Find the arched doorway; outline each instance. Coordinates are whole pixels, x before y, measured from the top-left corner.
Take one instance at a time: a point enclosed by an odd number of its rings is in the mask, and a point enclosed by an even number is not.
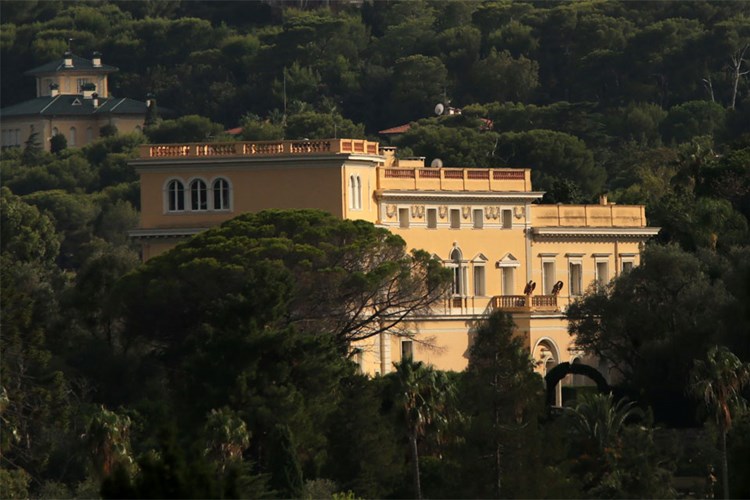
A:
[[[541,364],[542,370],[542,375],[546,377],[548,373],[552,372],[558,365],[560,360],[559,351],[555,343],[551,339],[545,338],[538,341],[532,353],[534,360]],[[554,404],[561,405],[562,403],[562,394],[561,387],[558,387],[554,390],[553,397]]]
[[[603,375],[596,369],[588,365],[581,363],[575,363],[573,364],[566,362],[558,364],[546,373],[545,378],[547,397],[547,404],[551,406],[560,406],[561,402],[559,399],[560,387],[560,381],[569,374],[582,375],[588,377],[596,383],[597,389],[601,392],[609,392],[610,388]]]

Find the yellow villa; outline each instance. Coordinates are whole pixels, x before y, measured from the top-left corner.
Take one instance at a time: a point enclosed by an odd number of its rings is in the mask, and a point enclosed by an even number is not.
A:
[[[382,147],[376,142],[352,139],[291,141],[142,145],[139,159],[132,161],[141,179],[141,225],[131,233],[141,244],[145,261],[175,246],[178,242],[244,212],[273,208],[318,208],[342,218],[366,220],[402,236],[409,247],[425,249],[454,271],[453,293],[427,317],[413,318],[414,340],[385,334],[358,345],[357,360],[365,373],[388,373],[406,355],[448,371],[466,368],[472,323],[489,311],[500,309],[511,312],[518,330],[543,373],[558,363],[579,361],[582,354],[572,350],[563,310],[594,282],[605,282],[639,264],[641,244],[659,231],[647,225],[644,207],[609,204],[604,196],[596,205],[536,205],[544,193],[533,190],[530,169],[426,168],[423,158],[398,159],[394,147]]]

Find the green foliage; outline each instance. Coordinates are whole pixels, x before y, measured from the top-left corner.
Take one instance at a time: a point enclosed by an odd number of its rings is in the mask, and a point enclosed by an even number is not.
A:
[[[539,435],[536,431],[544,402],[544,388],[541,377],[535,373],[533,363],[528,354],[528,348],[523,346],[521,337],[513,335],[514,323],[507,313],[496,312],[476,325],[469,355],[469,365],[464,375],[462,387],[462,412],[469,418],[466,439],[466,449],[474,456],[487,456],[486,460],[463,468],[465,496],[475,497],[527,495],[535,487],[527,480],[537,474],[543,474],[544,462],[538,454]]]
[[[165,120],[152,127],[146,128],[145,133],[151,143],[199,142],[208,141],[214,139],[223,132],[223,128],[220,124],[214,123],[209,119],[198,115],[191,115],[172,120]]]
[[[661,125],[664,141],[679,143],[688,142],[696,136],[713,135],[721,135],[727,115],[725,110],[719,103],[704,101],[690,101],[671,108]]]
[[[602,191],[606,175],[604,169],[596,165],[592,154],[581,140],[568,134],[547,130],[533,130],[526,132],[506,132],[500,134],[496,155],[504,160],[504,166],[509,167],[532,168],[532,182],[536,189],[550,189],[556,179],[567,179],[580,187],[584,197],[590,198]]]
[[[62,134],[55,134],[50,140],[50,151],[54,154],[58,154],[67,148],[67,141],[66,137]]]
[[[734,337],[731,321],[723,312],[740,298],[730,294],[717,274],[732,275],[731,267],[718,272],[711,271],[711,255],[702,254],[698,257],[674,247],[663,247],[654,245],[647,248],[643,254],[641,265],[621,276],[607,288],[591,288],[581,300],[575,302],[568,308],[569,330],[577,347],[608,361],[613,368],[621,373],[623,383],[654,408],[658,418],[670,421],[682,421],[691,407],[682,394],[693,360],[713,343]]]

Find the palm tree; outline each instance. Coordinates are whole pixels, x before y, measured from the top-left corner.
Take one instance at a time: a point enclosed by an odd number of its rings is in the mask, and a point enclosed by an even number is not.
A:
[[[418,438],[425,435],[428,428],[439,427],[445,424],[446,413],[444,408],[447,397],[452,394],[451,384],[444,372],[437,371],[428,366],[424,366],[422,362],[415,362],[410,358],[406,358],[400,363],[395,364],[398,398],[403,410],[409,440],[415,498],[422,499],[419,464]]]
[[[94,474],[101,480],[108,476],[114,469],[115,465],[120,464],[127,468],[134,466],[130,448],[130,432],[131,422],[129,417],[106,409],[104,406],[100,406],[92,416],[86,431],[82,436],[85,441],[91,456]]]
[[[572,422],[571,430],[581,438],[595,444],[600,451],[614,446],[626,421],[635,417],[643,417],[643,412],[632,402],[628,402],[624,399],[614,402],[612,394],[596,394],[581,395],[577,405],[573,408],[566,408]]]
[[[750,365],[742,362],[728,349],[723,346],[714,346],[709,349],[706,360],[695,360],[690,375],[690,383],[687,391],[703,403],[708,411],[712,413],[720,431],[722,462],[722,477],[724,498],[729,498],[728,463],[726,443],[726,436],[732,425],[732,410],[736,413],[744,406],[745,402],[741,394],[742,389],[750,382]]]

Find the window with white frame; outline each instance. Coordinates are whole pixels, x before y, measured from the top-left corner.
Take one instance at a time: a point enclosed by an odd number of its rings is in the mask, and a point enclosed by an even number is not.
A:
[[[635,254],[620,254],[621,267],[620,269],[622,275],[629,272],[633,269],[635,260]]]
[[[569,290],[571,296],[580,296],[582,293],[583,284],[582,281],[582,261],[578,260],[574,261],[569,261]]]
[[[190,184],[190,201],[191,199],[190,209],[196,211],[204,211],[208,209],[207,198],[207,187],[205,182],[200,179],[195,179]]]
[[[485,275],[485,266],[482,262],[482,264],[475,263],[473,268],[474,290],[474,296],[486,296]]]
[[[409,208],[399,208],[398,211],[399,223],[399,227],[402,228],[408,228],[409,226]]]
[[[349,208],[355,210],[360,210],[362,207],[362,186],[360,177],[356,174],[352,174],[349,178]]]
[[[168,211],[183,211],[185,208],[184,191],[185,191],[183,183],[178,180],[173,180],[168,183],[167,191],[168,203]]]
[[[450,255],[450,261],[449,265],[453,271],[453,285],[452,289],[453,295],[460,295],[462,296],[466,294],[466,267],[463,262],[462,253],[459,248],[454,248]]]
[[[70,127],[69,134],[70,139],[69,140],[69,145],[72,146],[76,146],[76,128],[74,127]]]
[[[501,267],[502,279],[502,295],[514,295],[514,279],[515,269],[512,267]]]
[[[218,178],[213,181],[212,188],[213,201],[212,208],[215,210],[228,210],[230,207],[230,191],[229,182],[223,178]]]
[[[520,266],[520,262],[510,253],[508,253],[496,263],[497,267],[501,269],[501,275],[502,283],[501,281],[502,293],[504,295],[514,295],[515,289],[515,270]]]
[[[362,184],[359,175],[357,175],[356,178],[356,208],[360,210],[362,209]]]
[[[600,287],[606,285],[609,281],[609,255],[594,255],[595,263],[595,271],[596,273],[595,278],[596,284]]]
[[[542,294],[551,294],[556,281],[555,255],[542,255]]]
[[[437,228],[437,208],[428,208],[426,211],[426,224],[428,229],[433,229]]]
[[[86,132],[86,139],[87,143],[88,143],[92,142],[94,137],[93,132],[93,128],[91,127],[87,127]]]
[[[460,221],[460,209],[451,209],[450,212],[450,227],[453,229],[459,229],[461,224]]]
[[[483,209],[479,208],[481,209],[474,209],[473,212],[473,226],[475,229],[479,229],[483,228],[483,217],[484,213]]]

